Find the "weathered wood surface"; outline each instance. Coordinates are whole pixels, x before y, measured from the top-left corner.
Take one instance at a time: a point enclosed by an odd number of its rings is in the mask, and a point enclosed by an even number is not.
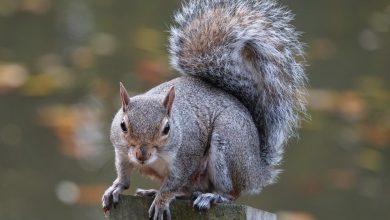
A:
[[[199,212],[193,209],[190,201],[184,200],[173,200],[170,206],[172,216],[172,220],[248,220],[276,220],[276,215],[247,206],[235,204],[219,204],[215,205],[207,212]],[[110,210],[109,217],[110,220],[149,220],[148,215],[148,210],[152,202],[153,198],[121,195],[119,203],[116,207]]]

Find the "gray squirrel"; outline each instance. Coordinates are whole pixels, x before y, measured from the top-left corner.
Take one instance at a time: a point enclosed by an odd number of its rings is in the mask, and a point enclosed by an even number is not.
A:
[[[289,138],[294,136],[301,117],[305,112],[305,86],[306,78],[304,73],[302,44],[298,40],[299,35],[290,23],[294,16],[284,7],[280,6],[275,0],[189,0],[175,16],[175,24],[170,30],[169,48],[171,64],[173,68],[180,72],[183,76],[161,84],[142,94],[130,98],[122,84],[120,86],[120,94],[122,105],[112,122],[110,138],[115,150],[115,162],[117,173],[117,178],[104,194],[102,200],[105,212],[111,209],[118,201],[120,193],[130,186],[130,172],[135,170],[160,182],[161,186],[159,190],[137,190],[136,194],[140,196],[154,196],[154,200],[149,210],[149,218],[154,219],[171,219],[169,205],[172,199],[180,197],[193,198],[193,207],[199,210],[208,210],[212,204],[232,202],[243,193],[258,193],[266,186],[274,182],[280,171],[276,168],[281,162],[284,146]]]

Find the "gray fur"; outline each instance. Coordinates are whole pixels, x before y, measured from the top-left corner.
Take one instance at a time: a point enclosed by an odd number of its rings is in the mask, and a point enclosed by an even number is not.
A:
[[[274,166],[279,164],[282,158],[284,144],[294,133],[294,129],[298,126],[299,112],[305,112],[304,86],[305,78],[303,67],[295,58],[303,56],[302,46],[298,39],[298,34],[290,23],[293,17],[291,13],[272,0],[205,0],[203,1],[190,1],[175,17],[176,24],[171,29],[170,45],[171,63],[174,68],[183,74],[199,77],[234,95],[248,108],[252,115],[259,133],[262,162],[267,166]],[[217,38],[218,42],[213,42],[209,40]],[[244,52],[250,57],[243,56]]]
[[[294,129],[297,127],[300,113],[305,111],[304,88],[305,77],[301,63],[296,60],[303,52],[294,29],[289,23],[292,18],[291,13],[270,0],[255,1],[211,0],[191,0],[175,16],[175,26],[171,28],[170,49],[172,66],[185,75],[160,85],[143,94],[128,99],[126,91],[121,88],[122,106],[113,120],[111,131],[111,140],[115,148],[118,178],[103,196],[103,206],[107,211],[110,207],[110,199],[129,185],[128,171],[138,170],[142,173],[160,181],[161,186],[149,211],[149,215],[155,219],[162,218],[163,213],[169,213],[169,202],[177,195],[189,195],[197,191],[205,194],[198,195],[197,206],[207,209],[216,198],[227,198],[226,201],[234,200],[243,192],[260,192],[263,187],[274,182],[278,172],[275,168],[282,159],[283,147],[287,140],[294,135]],[[145,159],[142,163],[135,158],[135,154],[140,148]],[[161,131],[168,122],[170,129],[168,135],[164,136]],[[173,103],[167,104],[168,91],[173,91]],[[121,131],[121,124],[125,120],[128,131]]]

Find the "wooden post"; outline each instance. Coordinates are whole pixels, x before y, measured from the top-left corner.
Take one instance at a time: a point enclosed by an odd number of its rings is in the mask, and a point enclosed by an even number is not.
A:
[[[277,215],[246,206],[237,204],[216,204],[208,212],[199,212],[194,210],[191,205],[191,202],[186,200],[175,200],[171,202],[170,208],[172,216],[172,220],[276,220],[276,216]],[[121,194],[118,206],[110,210],[109,217],[110,220],[149,220],[148,215],[148,210],[153,200],[151,197],[141,197],[122,195]]]

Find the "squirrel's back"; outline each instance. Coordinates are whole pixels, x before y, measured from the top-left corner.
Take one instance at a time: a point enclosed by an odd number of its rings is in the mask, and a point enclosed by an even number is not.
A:
[[[237,98],[221,89],[196,77],[188,76],[182,76],[161,84],[155,87],[140,96],[147,96],[151,97],[160,96],[165,96],[168,91],[173,87],[175,88],[175,104],[172,109],[179,111],[178,115],[190,114],[184,111],[194,112],[198,112],[195,114],[201,115],[205,117],[219,114],[220,111],[224,111],[228,108],[232,108],[239,109],[250,117],[248,111]],[[199,111],[204,111],[203,114],[198,114]],[[208,119],[201,118],[206,121]]]
[[[303,57],[302,46],[298,39],[298,34],[290,23],[293,17],[291,13],[283,7],[279,6],[274,0],[190,0],[175,17],[175,24],[171,29],[170,43],[171,65],[182,74],[197,77],[216,86],[233,95],[241,101],[251,114],[258,130],[262,163],[272,171],[274,166],[280,163],[283,151],[283,146],[289,137],[293,136],[294,130],[298,124],[300,113],[305,111],[304,87],[305,77],[302,63],[298,60]]]

